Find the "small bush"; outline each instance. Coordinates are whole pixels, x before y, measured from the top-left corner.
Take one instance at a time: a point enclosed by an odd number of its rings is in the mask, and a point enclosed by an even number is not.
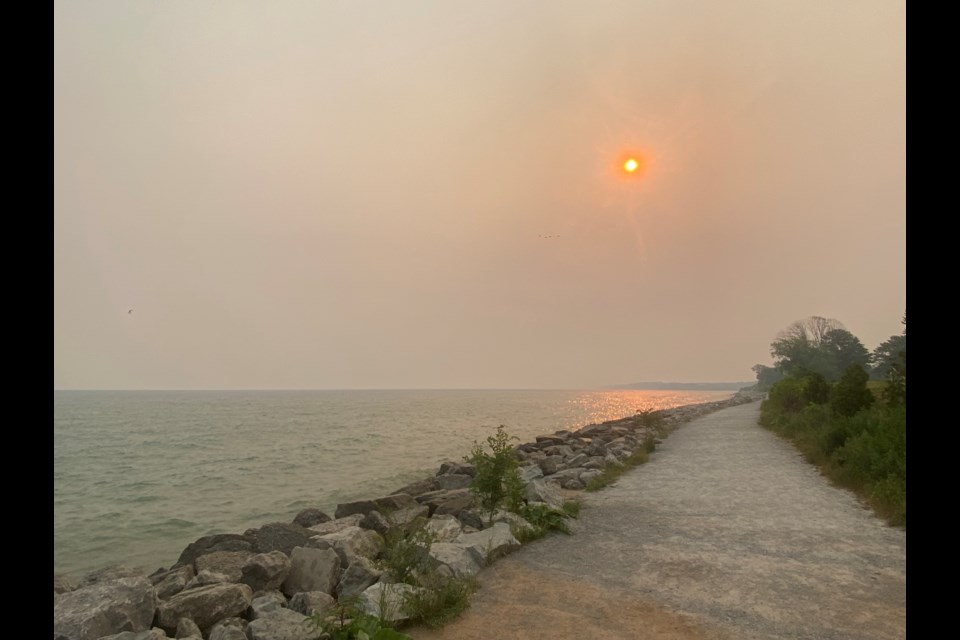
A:
[[[316,614],[310,617],[316,628],[332,640],[414,640],[411,636],[399,632],[383,620],[364,611],[359,604],[360,600],[358,596],[341,598],[330,612],[323,616]]]
[[[470,485],[470,490],[477,498],[481,507],[488,515],[488,522],[492,522],[492,517],[498,507],[505,506],[512,511],[517,512],[523,503],[523,484],[519,474],[519,461],[513,448],[510,444],[510,440],[519,440],[514,436],[508,436],[504,426],[500,425],[495,434],[487,438],[487,445],[490,450],[489,454],[480,443],[475,442],[469,456],[465,457],[466,461],[474,465],[475,473]]]
[[[433,536],[423,527],[424,521],[415,524],[411,531],[405,531],[400,527],[393,527],[385,537],[385,547],[380,556],[380,565],[389,572],[395,580],[412,585],[418,585],[417,577],[427,572],[430,567],[429,551],[433,541]]]
[[[469,607],[469,598],[478,587],[474,578],[450,578],[432,574],[423,581],[427,587],[426,591],[408,593],[404,599],[404,610],[413,622],[421,622],[429,628],[438,628],[453,620]]]

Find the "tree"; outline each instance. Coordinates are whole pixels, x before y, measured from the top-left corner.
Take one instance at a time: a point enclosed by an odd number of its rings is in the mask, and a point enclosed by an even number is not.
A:
[[[902,352],[905,356],[906,346],[906,334],[891,336],[874,350],[872,355],[873,367],[871,372],[873,379],[883,379],[888,377],[892,366],[900,361]]]
[[[841,342],[848,342],[841,334],[834,334],[833,338],[828,338],[831,332],[840,330],[849,334],[839,321],[818,316],[811,316],[805,319],[796,321],[780,332],[771,345],[771,353],[778,369],[787,374],[818,373],[828,380],[836,380],[842,371],[837,364],[836,351],[831,341],[841,339]]]
[[[865,368],[869,366],[870,360],[870,353],[858,338],[845,329],[832,329],[825,334],[821,344],[822,348],[832,356],[837,372],[844,372],[850,367],[856,365]]]
[[[757,380],[757,388],[762,391],[767,391],[777,382],[784,377],[784,374],[776,368],[767,366],[761,364],[757,364],[752,367],[752,371],[755,373]]]
[[[872,405],[875,397],[867,387],[868,375],[864,368],[858,365],[851,365],[844,373],[841,379],[832,389],[830,400],[831,409],[837,414],[845,416],[852,416],[861,410]]]
[[[513,448],[510,444],[511,439],[518,439],[507,435],[504,425],[500,425],[495,434],[486,438],[490,453],[485,450],[483,446],[475,442],[469,456],[464,459],[474,465],[475,471],[470,487],[471,492],[477,497],[483,510],[487,512],[490,523],[496,509],[502,505],[513,511],[517,511],[521,507],[523,500],[522,494],[523,484],[519,474],[519,461]]]

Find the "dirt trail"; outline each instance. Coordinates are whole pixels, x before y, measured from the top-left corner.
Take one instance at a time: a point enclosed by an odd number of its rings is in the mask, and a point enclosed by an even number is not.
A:
[[[615,486],[584,496],[584,509],[571,537],[556,535],[534,543],[486,569],[480,576],[481,587],[465,615],[441,630],[407,629],[416,640],[494,638],[507,639],[735,639],[886,640],[906,636],[906,532],[886,526],[846,491],[833,487],[787,443],[758,426],[759,402],[717,411],[680,427],[666,439],[648,463],[623,476]]]

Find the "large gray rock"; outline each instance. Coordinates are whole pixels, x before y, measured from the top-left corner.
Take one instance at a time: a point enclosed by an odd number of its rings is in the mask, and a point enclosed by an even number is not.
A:
[[[364,500],[346,503],[338,504],[335,513],[335,518],[340,518],[356,514],[365,515],[371,511],[378,510],[384,513],[392,512],[405,507],[414,505],[416,503],[411,495],[403,493],[398,493],[371,500]]]
[[[403,493],[415,497],[427,492],[433,491],[438,489],[438,485],[435,477],[431,477],[409,484],[395,492],[397,495]]]
[[[553,508],[560,509],[563,507],[564,501],[563,495],[558,487],[554,484],[541,479],[536,479],[526,484],[524,491],[524,497],[529,502],[542,502],[546,503]]]
[[[184,591],[190,590],[199,587],[215,584],[228,583],[232,582],[229,576],[225,574],[215,572],[207,570],[202,570],[185,586]]]
[[[510,530],[510,526],[503,522],[496,522],[490,528],[473,533],[463,533],[454,542],[465,547],[475,546],[483,553],[487,563],[492,561],[520,547],[520,543],[514,536]]]
[[[178,622],[174,637],[178,639],[191,638],[202,638],[202,630],[189,618],[181,618]]]
[[[252,540],[244,535],[234,534],[216,534],[202,537],[187,546],[182,552],[175,566],[192,565],[196,557],[218,551],[253,551]]]
[[[158,600],[153,586],[146,577],[139,577],[122,578],[97,583],[54,597],[54,635],[65,640],[96,640],[101,637],[127,631],[139,632],[150,630]]]
[[[225,575],[230,582],[239,582],[242,576],[241,569],[244,564],[253,554],[248,551],[217,551],[199,556],[193,561],[197,574],[203,571],[208,571]]]
[[[544,477],[543,470],[536,464],[531,464],[529,465],[521,466],[519,470],[521,481],[525,484],[535,479]]]
[[[301,592],[312,591],[320,591],[332,595],[340,578],[341,572],[341,561],[337,553],[332,549],[324,549],[297,547],[290,553],[291,569],[281,588],[284,594],[289,597]]]
[[[252,603],[252,590],[246,584],[214,584],[180,592],[161,604],[157,609],[157,624],[169,633],[174,632],[180,619],[184,617],[191,618],[205,633],[217,622],[230,617],[241,616]]]
[[[359,606],[367,613],[393,623],[397,623],[409,620],[409,615],[404,612],[404,600],[407,593],[426,591],[421,588],[402,583],[387,584],[382,582],[373,585],[364,591],[359,598]]]
[[[149,578],[154,585],[158,598],[164,600],[178,593],[184,589],[196,575],[192,566],[188,565],[184,565],[167,571],[154,574]]]
[[[554,474],[562,468],[563,468],[563,457],[559,455],[550,455],[539,461],[539,465],[544,475],[550,475]]]
[[[81,588],[93,585],[116,580],[121,578],[140,577],[146,575],[142,569],[129,567],[125,565],[115,564],[92,571],[86,574],[77,584],[77,588]]]
[[[324,535],[342,530],[349,527],[359,526],[365,516],[358,513],[343,518],[339,518],[313,526],[309,528],[313,535]]]
[[[240,582],[249,585],[254,592],[279,589],[289,573],[291,565],[289,557],[281,551],[274,551],[267,553],[259,554],[249,557],[242,567]]]
[[[453,575],[459,578],[464,578],[474,576],[482,569],[482,559],[476,552],[461,544],[449,543],[433,543],[428,554],[439,564],[448,567]]]
[[[294,547],[305,546],[308,540],[317,533],[298,524],[277,522],[264,525],[256,529],[249,530],[244,533],[254,541],[253,548],[258,553],[268,553],[272,551],[280,551],[289,556]]]
[[[155,628],[149,630],[137,632],[127,631],[112,635],[102,637],[98,640],[167,640],[168,637],[162,629]]]
[[[253,594],[254,596],[251,603],[250,614],[251,619],[256,619],[268,613],[289,606],[286,598],[279,590],[273,590]]]
[[[300,511],[294,518],[293,523],[303,527],[308,528],[317,524],[330,521],[331,517],[319,509],[313,508],[309,508]]]
[[[369,559],[373,559],[378,553],[384,549],[384,539],[377,532],[357,527],[349,527],[340,531],[322,536],[316,536],[311,539],[309,546],[318,549],[333,549],[339,557],[341,562],[341,567],[347,567],[360,557]]]
[[[338,599],[359,594],[367,588],[378,581],[383,572],[375,567],[370,561],[364,558],[358,558],[347,567],[342,576],[336,588],[337,597]]]
[[[408,532],[415,528],[429,517],[430,511],[427,505],[414,504],[414,505],[402,508],[392,513],[386,517],[387,521],[391,524],[391,528],[396,527]]]
[[[302,592],[295,595],[290,599],[289,608],[305,616],[311,616],[315,614],[322,616],[332,609],[333,609],[337,602],[332,596],[326,593],[317,591],[310,592]]]
[[[248,640],[319,640],[321,633],[315,623],[309,618],[295,611],[288,609],[282,609],[269,613],[251,622],[247,629]]]
[[[521,516],[515,513],[502,509],[497,509],[494,513],[491,519],[494,523],[499,522],[506,523],[510,528],[511,532],[518,533],[534,533],[536,527]]]
[[[363,517],[359,524],[362,528],[374,531],[382,536],[386,536],[389,532],[391,528],[390,522],[378,511],[371,511]]]
[[[228,617],[218,622],[210,629],[209,640],[248,640],[246,633],[248,623],[245,619],[237,617]]]
[[[470,486],[472,479],[471,475],[461,474],[447,474],[436,476],[437,483],[440,489],[449,490],[466,488]]]
[[[460,474],[472,477],[475,475],[475,465],[467,462],[445,461],[441,465],[436,475]]]
[[[69,576],[55,574],[54,579],[54,594],[63,594],[75,590],[79,585],[78,581]]]
[[[462,533],[462,526],[459,520],[453,515],[446,514],[444,515],[437,515],[427,521],[424,528],[431,537],[434,542],[450,542]]]

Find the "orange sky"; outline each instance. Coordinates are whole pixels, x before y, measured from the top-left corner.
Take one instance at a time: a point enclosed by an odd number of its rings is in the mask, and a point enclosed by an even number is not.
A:
[[[643,380],[696,381],[751,380],[754,363],[769,364],[769,343],[780,329],[809,314],[837,318],[871,349],[896,332],[905,307],[905,6],[886,1],[664,2],[417,2],[55,3],[54,388],[289,388],[586,387]],[[630,154],[643,159],[642,169],[627,177],[621,167]]]

